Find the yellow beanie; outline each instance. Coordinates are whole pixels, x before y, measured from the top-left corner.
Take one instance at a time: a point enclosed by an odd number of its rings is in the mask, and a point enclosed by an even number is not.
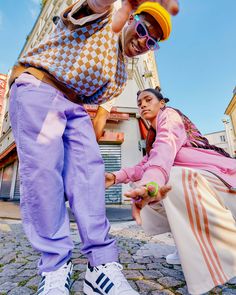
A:
[[[163,32],[163,36],[161,40],[162,41],[167,40],[170,35],[172,27],[171,22],[171,17],[168,11],[162,6],[158,3],[154,2],[144,2],[138,7],[134,14],[139,14],[143,12],[145,12],[153,16],[155,19],[159,24]]]

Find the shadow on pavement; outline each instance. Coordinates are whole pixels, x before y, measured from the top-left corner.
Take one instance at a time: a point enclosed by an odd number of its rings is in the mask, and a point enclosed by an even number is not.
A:
[[[131,206],[129,205],[117,205],[113,204],[111,205],[106,205],[106,214],[110,222],[114,222],[129,221],[133,220],[131,214]],[[7,201],[1,201],[0,199],[0,218],[17,220],[21,218],[19,204],[19,202]],[[68,208],[69,213],[71,222],[75,220],[74,219],[73,214],[72,214],[70,209]]]

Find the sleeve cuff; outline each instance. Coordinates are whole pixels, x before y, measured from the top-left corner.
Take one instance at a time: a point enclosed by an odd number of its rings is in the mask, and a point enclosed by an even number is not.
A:
[[[160,168],[156,167],[155,168],[151,167],[147,169],[146,169],[141,180],[140,184],[142,185],[146,185],[148,182],[153,181],[155,182],[161,187],[166,184],[167,180],[165,177],[164,173],[162,172]]]
[[[101,107],[110,113],[112,108],[114,105],[117,99],[117,97],[114,98],[106,102],[99,105]]]
[[[116,176],[116,179],[115,184],[126,183],[127,183],[127,175],[123,169],[120,170],[112,173]]]

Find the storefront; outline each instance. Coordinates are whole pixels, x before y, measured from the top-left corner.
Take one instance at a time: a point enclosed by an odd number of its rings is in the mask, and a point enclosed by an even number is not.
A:
[[[7,200],[11,200],[18,201],[20,198],[20,184],[19,165],[17,157],[13,162],[11,161],[6,163],[0,170],[0,199]],[[106,171],[112,171],[119,170],[121,166],[121,145],[107,144],[101,144],[100,147],[101,152],[104,162]],[[122,189],[121,185],[116,185],[106,191],[106,203],[109,204],[114,203],[119,205],[122,201]]]
[[[113,108],[104,133],[99,142],[100,151],[104,161],[106,171],[117,171],[123,166],[129,165],[138,161],[139,157],[140,151],[137,151],[138,143],[140,136],[138,127],[139,123],[134,114],[130,115],[130,113],[120,112],[115,108]],[[11,132],[9,131],[10,136],[6,132],[5,137],[5,141],[1,143],[7,148],[0,154],[0,199],[18,201],[20,198],[20,184],[19,167],[15,144],[13,138],[11,138]],[[124,201],[122,197],[123,190],[122,189],[123,185],[115,185],[106,191],[105,199],[107,204],[120,204]],[[88,106],[86,108],[91,118],[94,118],[97,108],[96,106]],[[12,143],[10,144],[7,143],[8,138]]]
[[[18,162],[15,143],[13,143],[13,144],[9,146],[5,152],[1,154],[0,159],[0,199],[7,200],[11,199],[12,200],[19,200],[20,196],[19,187],[20,182],[19,178],[18,167]]]

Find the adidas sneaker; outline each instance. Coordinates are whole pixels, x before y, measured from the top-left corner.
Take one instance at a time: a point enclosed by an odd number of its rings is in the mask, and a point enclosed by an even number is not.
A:
[[[85,275],[84,286],[84,293],[88,295],[98,294],[105,295],[138,295],[139,293],[134,290],[129,284],[122,272],[123,267],[117,262],[111,262],[113,263],[108,263],[94,267],[92,267],[88,264],[87,270]]]
[[[166,261],[168,264],[179,265],[181,264],[179,256],[177,249],[175,252],[166,256]]]
[[[71,283],[71,278],[73,267],[72,263],[69,259],[69,261],[59,268],[58,270],[50,272],[43,272],[42,275],[42,279],[38,287],[37,295],[69,295],[70,291]]]

